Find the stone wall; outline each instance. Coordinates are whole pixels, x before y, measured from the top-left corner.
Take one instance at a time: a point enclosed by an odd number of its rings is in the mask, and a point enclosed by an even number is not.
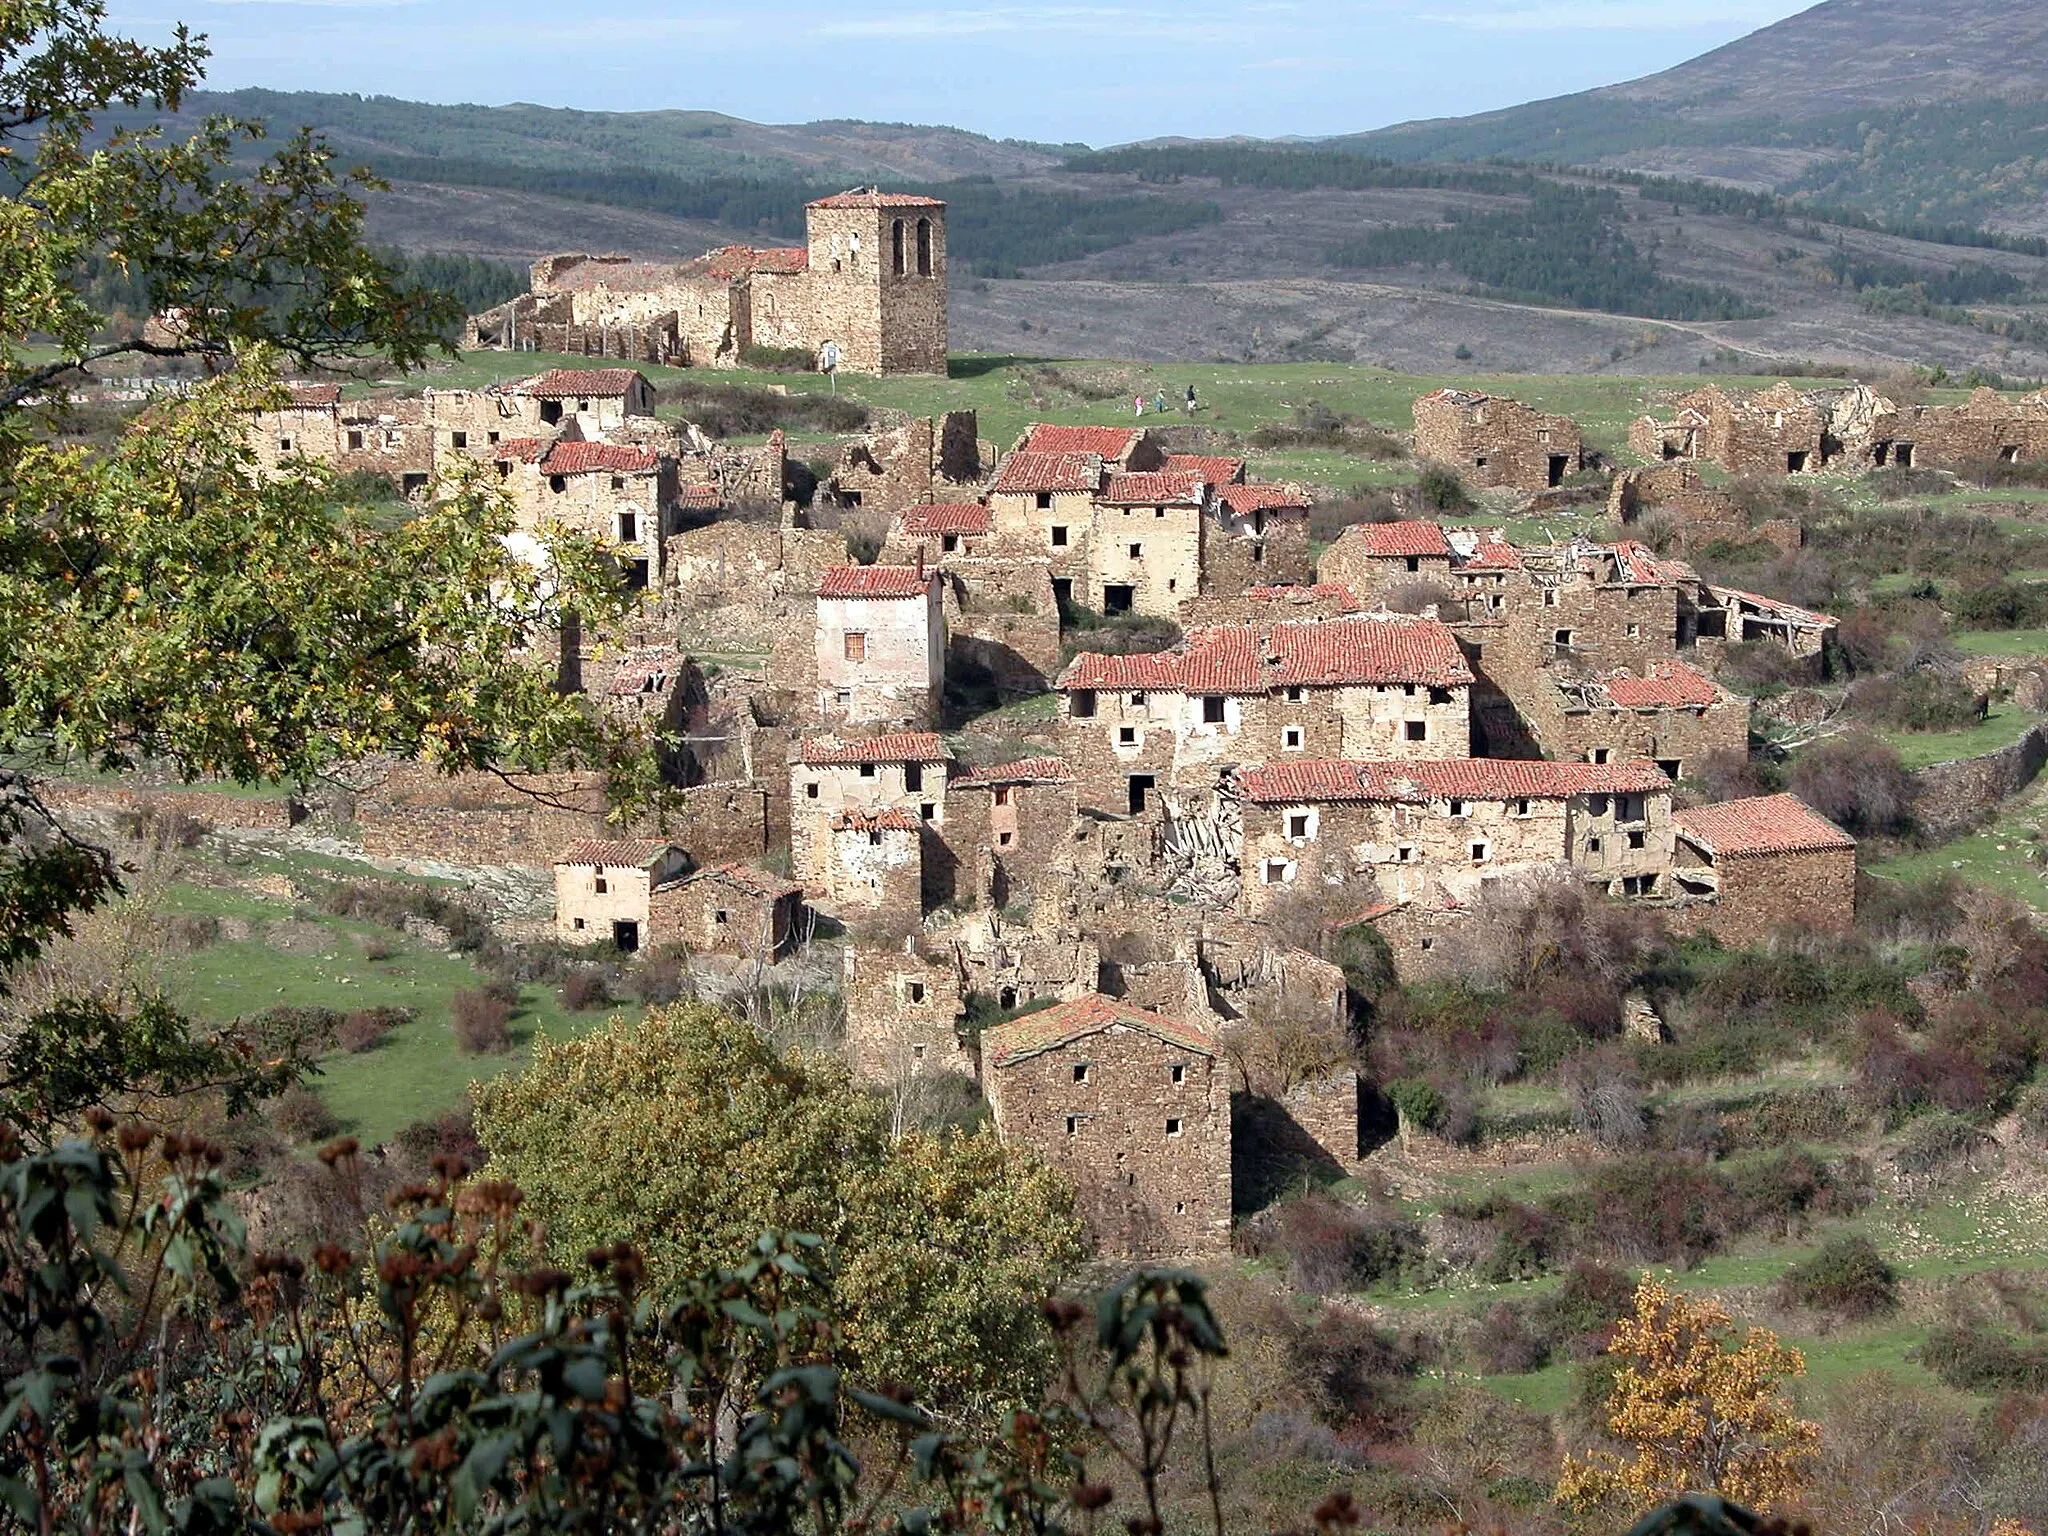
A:
[[[1001,1136],[1029,1148],[1075,1184],[1079,1212],[1103,1257],[1165,1258],[1227,1254],[1231,1211],[1231,1123],[1227,1070],[1217,1058],[1168,1044],[1139,1030],[1128,1028],[1085,1037],[1067,1046],[1044,1051],[1009,1067],[987,1065],[983,1076]]]
[[[1718,879],[1718,898],[1675,906],[1666,913],[1667,924],[1674,933],[1709,933],[1731,948],[1759,944],[1787,928],[1796,927],[1844,932],[1853,927],[1856,905],[1857,862],[1854,848],[1717,858],[1712,865]],[[1681,844],[1680,876],[1697,859]]]
[[[151,816],[183,815],[211,826],[283,832],[307,817],[307,807],[284,796],[251,796],[222,791],[54,780],[38,781],[35,793],[52,813],[81,812]]]
[[[1450,466],[1472,485],[1538,491],[1557,485],[1584,466],[1580,427],[1568,417],[1542,413],[1514,399],[1445,390],[1421,397],[1413,405],[1413,456]]]
[[[972,409],[945,413],[935,418],[913,418],[885,432],[872,435],[842,449],[838,465],[819,493],[842,506],[854,506],[892,519],[911,506],[973,499],[981,476],[977,415]]]
[[[969,679],[983,673],[1001,693],[1020,695],[1041,692],[1059,673],[1062,656],[1058,613],[1051,583],[1049,562],[1043,558],[989,558],[944,556],[942,562],[949,667]]]
[[[1266,509],[1250,518],[1239,516],[1220,504],[1213,513],[1204,517],[1201,526],[1199,592],[1233,597],[1254,586],[1308,583],[1314,576],[1306,508]]]
[[[947,798],[943,838],[958,866],[953,894],[1003,909],[1020,900],[1056,897],[1070,889],[1075,878],[1073,850],[1077,803],[1076,786],[1071,783],[1019,783],[992,785],[971,780],[954,783]]]
[[[1971,829],[1995,811],[2004,800],[2029,785],[2048,763],[2048,721],[2034,725],[2018,741],[1991,753],[1922,768],[1910,774],[1914,792],[1914,815],[1924,835],[1941,842]]]
[[[959,1036],[956,1026],[963,998],[958,968],[947,959],[923,956],[914,949],[857,943],[848,944],[844,954],[841,985],[846,1017],[844,1051],[854,1078],[869,1085],[886,1086],[910,1077],[945,1072],[978,1077],[978,1061]]]

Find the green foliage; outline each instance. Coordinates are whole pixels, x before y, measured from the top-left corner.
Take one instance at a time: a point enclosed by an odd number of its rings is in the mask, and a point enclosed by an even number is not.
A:
[[[772,372],[814,372],[817,364],[815,353],[808,347],[776,347],[756,344],[742,349],[740,360],[745,367]]]
[[[1867,1237],[1845,1234],[1831,1239],[1814,1255],[1787,1268],[1777,1287],[1780,1303],[1855,1318],[1894,1311],[1899,1305],[1899,1276]]]
[[[1541,182],[1531,191],[1528,211],[1469,214],[1461,209],[1445,209],[1445,222],[1437,226],[1397,226],[1373,230],[1330,250],[1329,260],[1341,267],[1444,266],[1511,299],[1670,319],[1740,319],[1766,313],[1729,289],[1667,280],[1620,229],[1620,199],[1608,190],[1585,191]]]
[[[684,378],[665,383],[657,393],[657,407],[672,406],[712,436],[723,438],[765,434],[774,430],[852,433],[867,427],[869,415],[867,408],[850,399],[825,393],[781,393],[758,387]],[[825,463],[820,478],[831,472],[832,464]]]
[[[1430,511],[1452,513],[1471,510],[1474,504],[1468,490],[1458,473],[1447,466],[1431,464],[1422,467],[1416,483],[1417,498],[1421,506]]]
[[[1044,1287],[1080,1257],[1070,1196],[1055,1177],[998,1148],[991,1133],[889,1142],[887,1106],[855,1089],[838,1063],[778,1056],[753,1028],[713,1009],[683,1005],[564,1044],[542,1041],[529,1068],[479,1089],[475,1122],[495,1168],[519,1184],[564,1254],[629,1241],[645,1255],[650,1285],[660,1293],[768,1228],[810,1230],[828,1239],[839,1257],[848,1349],[875,1376],[914,1381],[934,1400],[984,1410],[1029,1397],[1041,1384],[1050,1360],[1032,1310]]]
[[[1441,1123],[1446,1108],[1442,1093],[1426,1080],[1411,1078],[1394,1079],[1385,1085],[1385,1093],[1407,1123],[1424,1130],[1433,1130]]]
[[[1094,174],[1135,174],[1142,183],[1171,184],[1189,176],[1219,180],[1223,185],[1295,190],[1317,189],[1439,188],[1498,194],[1530,194],[1540,183],[1529,173],[1458,167],[1403,164],[1351,152],[1221,144],[1121,148],[1069,157],[1063,170]]]

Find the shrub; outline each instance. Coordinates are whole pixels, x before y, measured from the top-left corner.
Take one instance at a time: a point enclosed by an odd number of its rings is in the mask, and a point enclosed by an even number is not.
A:
[[[1961,729],[1984,719],[1988,706],[1988,696],[1973,693],[1954,677],[1924,669],[1902,674],[1881,675],[1859,679],[1849,690],[1847,705],[1856,715],[1914,731],[1933,732]]]
[[[1431,464],[1422,467],[1416,483],[1415,492],[1419,505],[1428,510],[1438,512],[1462,512],[1471,510],[1475,504],[1458,473],[1447,466]]]
[[[269,1119],[278,1132],[294,1143],[302,1145],[326,1139],[334,1135],[339,1128],[339,1121],[317,1094],[302,1086],[295,1086],[281,1094],[269,1105]]]
[[[1548,1352],[1531,1330],[1523,1309],[1503,1300],[1488,1308],[1471,1340],[1471,1347],[1482,1372],[1489,1375],[1521,1375],[1540,1369],[1548,1361]]]
[[[509,1050],[511,1044],[509,1027],[513,1007],[488,986],[457,990],[451,1002],[451,1021],[459,1049],[465,1054],[499,1054]]]
[[[2017,582],[2003,576],[1962,589],[1951,598],[1949,607],[1957,623],[1965,629],[1992,630],[2035,628],[2048,621],[2048,592],[2038,584]]]
[[[1408,1395],[1405,1383],[1416,1374],[1429,1350],[1426,1342],[1388,1334],[1348,1308],[1326,1304],[1320,1308],[1313,1323],[1299,1332],[1292,1341],[1294,1361],[1325,1421],[1342,1428],[1355,1426],[1378,1433],[1397,1429],[1405,1421]]]
[[[218,941],[220,934],[220,921],[216,916],[195,914],[176,914],[167,920],[164,927],[164,940],[167,947],[177,952],[190,953],[206,948]]]
[[[1777,1285],[1779,1304],[1858,1319],[1895,1310],[1899,1304],[1898,1274],[1866,1237],[1849,1235],[1830,1239],[1816,1254],[1789,1267]]]
[[[1386,1096],[1394,1105],[1405,1123],[1426,1131],[1437,1129],[1444,1117],[1445,1103],[1443,1094],[1429,1082],[1412,1078],[1401,1078],[1388,1083],[1385,1088]]]
[[[1913,785],[1896,751],[1871,737],[1845,736],[1817,742],[1798,754],[1787,777],[1790,790],[1820,813],[1852,833],[1899,833],[1912,826]]]
[[[391,1029],[410,1022],[414,1016],[412,1009],[387,1005],[352,1011],[342,1019],[335,1032],[337,1044],[345,1051],[360,1052],[374,1048]]]
[[[1934,1327],[1913,1357],[1948,1386],[1973,1393],[2006,1392],[2036,1394],[2048,1392],[2048,1339],[2018,1339],[1975,1323],[1966,1322]]]
[[[1907,1127],[1896,1152],[1896,1162],[1903,1172],[1922,1175],[1934,1173],[1973,1154],[1987,1139],[1980,1129],[1953,1113],[1935,1111],[1915,1118]]]
[[[686,968],[688,957],[687,951],[679,947],[664,947],[643,954],[626,979],[627,988],[636,1000],[647,1006],[663,1005],[682,999],[689,990]]]
[[[585,967],[572,971],[562,982],[558,991],[562,1006],[572,1011],[586,1011],[607,1006],[613,1001],[606,974],[596,967]]]
[[[1296,1289],[1315,1293],[1356,1289],[1390,1281],[1421,1266],[1426,1250],[1419,1228],[1392,1209],[1369,1209],[1314,1192],[1286,1202],[1274,1211],[1275,1245],[1287,1257],[1291,1281]]]
[[[390,959],[395,952],[395,945],[387,938],[381,935],[361,935],[356,940],[358,951],[364,960],[370,962],[379,962]]]
[[[740,362],[745,367],[762,371],[804,373],[816,371],[816,360],[810,349],[805,347],[778,347],[756,344],[741,348]]]
[[[1637,1280],[1629,1273],[1585,1259],[1574,1260],[1556,1291],[1537,1299],[1531,1308],[1530,1323],[1546,1354],[1562,1352],[1584,1360],[1605,1351],[1615,1324],[1632,1312]]]
[[[657,402],[679,408],[682,414],[714,438],[765,434],[778,428],[836,433],[858,432],[868,424],[868,410],[847,397],[811,391],[783,394],[766,388],[685,378],[668,382],[657,393]]]

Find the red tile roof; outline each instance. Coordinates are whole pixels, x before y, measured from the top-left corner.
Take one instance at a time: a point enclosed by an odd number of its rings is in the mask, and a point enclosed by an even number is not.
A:
[[[917,598],[927,596],[933,577],[931,570],[915,565],[841,565],[827,568],[820,578],[819,597],[829,599],[882,598]]]
[[[723,506],[723,494],[715,483],[706,482],[684,486],[679,492],[678,505],[686,510],[717,510]]]
[[[1098,500],[1112,504],[1176,504],[1197,505],[1201,503],[1206,482],[1199,475],[1161,472],[1111,474]]]
[[[1027,493],[1057,491],[1094,491],[1102,480],[1102,461],[1098,456],[1087,453],[1056,453],[1019,450],[1004,460],[990,488],[991,493]]]
[[[1730,801],[1681,811],[1674,817],[1681,835],[1716,857],[1740,857],[1783,853],[1855,848],[1854,839],[1789,793]]]
[[[1480,758],[1406,762],[1389,761],[1321,760],[1267,764],[1245,771],[1238,780],[1245,799],[1264,804],[1343,802],[1423,802],[1453,798],[1484,800],[1531,798],[1557,799],[1582,794],[1647,793],[1671,788],[1669,778],[1652,761],[1596,764]]]
[[[899,515],[898,524],[903,533],[911,535],[945,535],[950,534],[985,535],[991,532],[993,525],[991,509],[979,503],[943,503],[914,506],[906,509]]]
[[[1165,472],[1195,474],[1211,485],[1222,486],[1240,482],[1245,471],[1245,461],[1239,458],[1188,454],[1167,454],[1162,467]]]
[[[1055,685],[1062,690],[1145,690],[1191,694],[1258,694],[1282,686],[1349,686],[1402,683],[1449,687],[1470,685],[1474,679],[1451,632],[1438,620],[1414,616],[1377,614],[1270,625],[1231,624],[1195,627],[1170,651],[1132,655],[1078,654]]]
[[[1255,586],[1247,589],[1243,594],[1246,599],[1257,602],[1294,603],[1317,601],[1330,601],[1346,603],[1354,607],[1359,606],[1357,596],[1344,583],[1319,581],[1306,585],[1288,584]]]
[[[987,1029],[983,1037],[984,1056],[999,1068],[1012,1067],[1029,1058],[1119,1026],[1148,1034],[1169,1046],[1211,1057],[1216,1056],[1216,1044],[1206,1031],[1155,1012],[1095,993],[1025,1015]]]
[[[626,840],[583,839],[571,843],[555,858],[556,865],[581,865],[624,868],[650,868],[674,850],[674,845],[663,841],[638,839]]]
[[[949,779],[949,788],[963,786],[1034,783],[1073,783],[1072,771],[1064,760],[1056,757],[1036,757],[998,765],[969,765]]]
[[[1514,570],[1523,569],[1522,560],[1513,545],[1492,529],[1478,533],[1470,554],[1458,556],[1455,563],[1458,569],[1483,569]]]
[[[946,761],[947,754],[937,734],[928,732],[898,732],[865,739],[843,741],[825,738],[805,738],[800,749],[801,762],[808,765],[856,765],[872,763],[921,763]]]
[[[1368,555],[1379,558],[1432,557],[1450,557],[1452,550],[1441,526],[1433,522],[1417,520],[1403,520],[1394,522],[1353,524],[1340,537],[1354,539]]]
[[[833,815],[829,824],[832,831],[918,831],[921,822],[905,810],[892,808],[872,811],[842,810]]]
[[[1626,672],[1619,672],[1603,680],[1604,692],[1615,706],[1630,709],[1667,708],[1710,706],[1723,696],[1712,680],[1696,668],[1681,660],[1652,663],[1647,677],[1638,677]]]
[[[1094,454],[1109,462],[1121,459],[1134,447],[1142,429],[1105,426],[1074,426],[1044,423],[1031,423],[1019,452],[1046,453]]]
[[[1243,515],[1254,511],[1308,509],[1312,504],[1311,498],[1298,487],[1263,483],[1248,484],[1224,484],[1219,489],[1220,499],[1236,514]]]
[[[1820,627],[1834,626],[1838,621],[1834,616],[1811,610],[1807,610],[1771,597],[1716,584],[1708,584],[1707,591],[1725,607],[1730,597],[1757,608],[1766,614],[1798,624]]]
[[[495,448],[494,459],[500,461],[515,461],[538,464],[554,445],[551,439],[527,437],[501,441]]]
[[[857,188],[811,201],[807,206],[811,208],[834,209],[889,208],[945,208],[945,202],[927,196],[883,192],[876,188]]]
[[[750,895],[767,899],[779,899],[802,892],[799,885],[741,863],[726,863],[701,869],[690,877],[690,882],[706,879],[715,879],[731,885]]]
[[[648,474],[658,468],[659,456],[654,449],[633,445],[578,441],[558,441],[549,450],[540,467],[550,476],[598,472]]]
[[[341,385],[334,383],[316,383],[312,384],[294,384],[290,386],[288,408],[299,409],[322,409],[338,406],[341,396]]]
[[[1315,622],[1274,624],[1268,653],[1277,659],[1270,686],[1338,686],[1413,682],[1438,687],[1470,686],[1475,679],[1451,631],[1437,619],[1401,615],[1370,615]]]
[[[802,247],[757,249],[743,245],[732,245],[713,250],[700,259],[701,269],[708,276],[730,279],[760,273],[796,274],[808,271],[808,250]]]
[[[1621,584],[1640,586],[1663,586],[1675,584],[1687,570],[1681,562],[1661,560],[1646,546],[1636,541],[1624,540],[1609,546],[1599,546],[1611,553],[1616,569],[1616,581]]]
[[[520,387],[522,393],[542,399],[579,398],[618,398],[628,394],[639,375],[636,370],[617,368],[581,369],[577,368],[555,368],[527,380]]]
[[[652,647],[628,652],[622,659],[607,689],[608,694],[614,696],[628,696],[657,691],[664,687],[685,664],[681,653],[670,647]]]

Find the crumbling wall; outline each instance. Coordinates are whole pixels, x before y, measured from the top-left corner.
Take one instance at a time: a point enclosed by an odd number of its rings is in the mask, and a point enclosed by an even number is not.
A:
[[[1570,417],[1542,413],[1513,398],[1444,390],[1420,397],[1413,405],[1413,456],[1453,467],[1470,483],[1483,487],[1508,487],[1536,492],[1557,485],[1585,466],[1580,428]]]
[[[856,1081],[884,1087],[910,1077],[949,1072],[977,1078],[978,1062],[956,1030],[964,995],[959,970],[948,958],[923,955],[914,948],[853,943],[845,949],[841,984],[846,1016],[844,1052]]]
[[[1924,837],[1939,843],[1972,828],[1997,809],[2004,800],[2031,784],[2048,762],[2048,723],[2032,726],[2021,738],[2005,747],[1986,754],[1925,767],[1910,773],[1914,794],[1914,816]]]
[[[1758,945],[1791,926],[1846,933],[1853,925],[1856,906],[1856,854],[1853,848],[1780,853],[1718,859],[1712,864],[1718,878],[1719,898],[1676,905],[1666,912],[1667,927],[1677,934],[1709,933],[1731,948]]]
[[[153,816],[182,815],[214,827],[272,831],[285,831],[308,816],[307,807],[285,796],[250,796],[232,793],[150,786],[134,786],[45,779],[36,784],[36,795],[52,813],[83,812]]]

